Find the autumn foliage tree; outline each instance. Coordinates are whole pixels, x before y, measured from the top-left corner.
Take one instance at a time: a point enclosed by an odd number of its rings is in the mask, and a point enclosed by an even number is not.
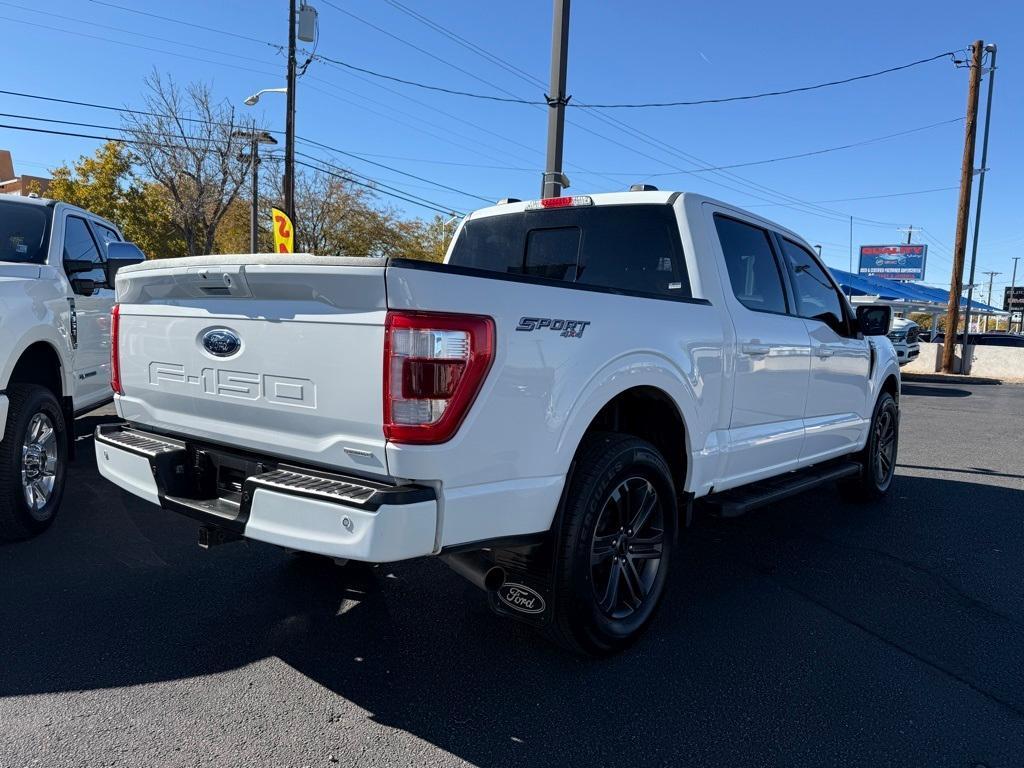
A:
[[[132,163],[123,143],[110,141],[104,144],[92,155],[83,156],[71,166],[61,166],[51,171],[52,180],[47,189],[47,197],[82,207],[110,220],[119,226],[127,239],[135,243],[151,258],[160,258],[187,255],[184,242],[174,226],[166,193],[160,185],[137,177],[132,173]]]

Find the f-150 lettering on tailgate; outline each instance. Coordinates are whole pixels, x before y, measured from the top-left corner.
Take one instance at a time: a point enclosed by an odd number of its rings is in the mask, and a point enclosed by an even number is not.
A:
[[[201,369],[197,374],[189,374],[184,365],[164,362],[151,362],[149,366],[149,384],[165,389],[175,390],[188,394],[200,392],[210,396],[252,400],[262,399],[276,405],[311,408],[316,408],[316,386],[311,380],[256,372],[247,372],[209,367]]]

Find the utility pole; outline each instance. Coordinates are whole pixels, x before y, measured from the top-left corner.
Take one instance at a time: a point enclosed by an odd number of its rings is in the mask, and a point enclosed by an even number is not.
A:
[[[1014,264],[1013,269],[1009,296],[1009,300],[1007,303],[1007,308],[1010,313],[1008,321],[1007,331],[1012,333],[1014,309],[1014,301],[1016,282],[1017,264],[1021,257],[1013,257]]]
[[[989,70],[985,124],[983,137],[980,174],[975,216],[967,298],[967,303],[965,313],[965,337],[964,360],[969,358],[968,350],[969,340],[966,334],[969,326],[978,245],[985,180],[988,169],[987,164],[988,144],[996,63],[997,46],[993,43],[985,46],[985,51],[990,53]],[[987,332],[988,316],[985,318],[985,329]]]
[[[295,217],[294,203],[295,175],[295,110],[296,88],[296,0],[289,0],[289,9],[288,22],[289,28],[288,41],[286,111],[286,133],[283,183],[284,187],[283,191],[285,212],[294,225]]]
[[[570,6],[570,0],[554,0],[552,40],[550,82],[551,95],[547,95],[546,99],[549,107],[546,167],[542,184],[542,198],[559,197],[563,187],[569,187],[569,181],[562,171],[565,108],[569,100],[566,95],[566,86]]]
[[[898,231],[903,231],[907,232],[907,245],[912,244],[912,237],[913,233],[917,231],[922,231],[916,227],[915,229],[912,225],[906,228],[898,228]]]
[[[965,137],[961,173],[961,183],[957,214],[957,222],[950,290],[947,311],[947,324],[941,371],[953,374],[954,357],[959,320],[959,307],[961,299],[966,241],[973,175],[981,68],[984,43],[977,39],[972,47],[966,117]]]
[[[252,189],[251,190],[250,241],[250,253],[258,253],[259,190],[258,167],[260,162],[259,155],[259,144],[277,145],[276,139],[266,131],[243,129],[239,129],[232,132],[233,136],[248,140],[250,145],[249,159],[250,163]]]
[[[1003,273],[1000,272],[992,271],[988,271],[983,273],[989,276],[989,282],[987,304],[991,307],[993,284],[994,277]],[[986,315],[984,319],[984,332],[988,332],[988,315]]]

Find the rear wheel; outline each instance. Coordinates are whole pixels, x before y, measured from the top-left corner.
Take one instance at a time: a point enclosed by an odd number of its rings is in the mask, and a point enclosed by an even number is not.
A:
[[[580,450],[575,471],[563,503],[555,566],[555,610],[548,632],[553,640],[572,650],[593,655],[611,654],[631,644],[649,623],[662,599],[677,533],[678,512],[674,487],[667,463],[654,446],[635,437],[615,434],[598,434],[588,438]]]
[[[899,410],[895,400],[890,393],[884,391],[876,404],[866,445],[858,456],[862,468],[859,475],[841,483],[840,488],[848,496],[856,500],[867,501],[877,500],[886,494],[892,483],[895,472],[898,448],[899,426]]]
[[[20,540],[39,534],[53,522],[60,505],[64,487],[68,449],[68,438],[63,413],[56,397],[48,390],[37,385],[15,384],[8,388],[9,406],[4,438],[0,443],[0,540]]]

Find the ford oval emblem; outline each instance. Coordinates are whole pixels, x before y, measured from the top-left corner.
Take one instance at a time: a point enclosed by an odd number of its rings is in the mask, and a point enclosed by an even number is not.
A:
[[[235,332],[225,328],[216,328],[208,331],[203,335],[202,340],[203,347],[211,354],[218,357],[227,357],[235,354],[241,348],[241,339]]]
[[[516,611],[528,614],[538,614],[543,613],[546,607],[543,597],[536,591],[522,584],[514,583],[505,583],[497,590],[497,596],[503,604]]]

